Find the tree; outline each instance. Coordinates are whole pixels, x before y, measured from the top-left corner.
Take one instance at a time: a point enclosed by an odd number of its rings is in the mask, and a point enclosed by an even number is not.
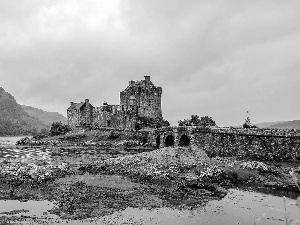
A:
[[[68,125],[66,125],[61,123],[63,122],[56,122],[52,123],[50,131],[50,136],[56,136],[63,135],[72,130],[71,129]]]
[[[181,126],[191,126],[188,119],[186,119],[178,121],[178,125]]]
[[[162,119],[159,125],[161,126],[159,127],[169,127],[170,125],[169,121],[168,121],[164,119]]]
[[[178,125],[181,126],[201,126],[205,127],[210,126],[215,126],[216,124],[212,117],[205,116],[200,118],[199,117],[198,115],[191,115],[191,119],[186,119],[178,121]]]
[[[205,126],[203,127],[210,126],[216,126],[216,124],[214,120],[213,121],[212,117],[205,116],[200,118],[200,122],[201,126]]]

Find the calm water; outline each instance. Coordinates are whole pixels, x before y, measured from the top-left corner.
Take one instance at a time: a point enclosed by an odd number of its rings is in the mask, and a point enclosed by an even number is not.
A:
[[[255,217],[262,217],[264,213],[266,219],[258,224],[273,225],[278,225],[285,224],[283,210],[284,206],[282,197],[277,197],[273,195],[234,189],[230,189],[230,192],[224,198],[219,201],[212,201],[202,208],[195,208],[187,210],[181,210],[166,208],[161,208],[152,210],[132,208],[128,208],[121,212],[117,212],[109,216],[91,220],[71,221],[66,221],[62,220],[55,215],[50,214],[46,211],[55,207],[55,203],[47,201],[32,201],[22,202],[15,200],[0,200],[0,216],[12,216],[21,217],[32,216],[21,224],[113,224],[143,224],[148,225],[152,224],[173,225],[211,224],[215,225],[248,224],[253,225]],[[31,158],[38,158],[48,160],[51,156],[49,150],[41,148],[18,148],[13,144],[22,137],[0,137],[0,158],[14,158],[18,159]],[[290,211],[290,218],[300,219],[300,213],[299,208],[295,205],[290,205],[287,210]],[[288,199],[288,203],[295,203],[294,199]]]

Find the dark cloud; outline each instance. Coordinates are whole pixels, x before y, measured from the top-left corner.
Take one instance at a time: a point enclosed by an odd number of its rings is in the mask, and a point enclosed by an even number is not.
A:
[[[65,114],[70,101],[82,101],[88,97],[96,106],[106,101],[114,105],[118,103],[119,92],[127,86],[129,80],[143,79],[143,75],[150,75],[155,85],[163,87],[163,115],[175,125],[178,120],[194,114],[212,116],[219,125],[234,125],[243,123],[246,109],[250,108],[252,120],[256,122],[278,120],[299,119],[299,106],[295,103],[300,93],[299,85],[300,31],[300,1],[263,0],[251,1],[166,0],[162,1],[124,0],[97,1],[91,0],[85,2],[70,0],[41,1],[37,0],[21,1],[14,0],[8,1],[0,0],[0,70],[1,86],[13,94],[20,103],[42,108],[46,110],[59,112]]]

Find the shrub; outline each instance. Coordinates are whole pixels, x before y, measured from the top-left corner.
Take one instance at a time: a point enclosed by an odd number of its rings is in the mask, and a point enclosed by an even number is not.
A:
[[[121,134],[119,133],[114,132],[116,131],[110,131],[108,138],[109,139],[115,139],[119,138]]]
[[[191,115],[191,119],[186,119],[178,121],[178,125],[181,126],[201,126],[205,127],[210,126],[216,126],[216,124],[212,117],[206,116],[200,118],[198,115]]]
[[[55,122],[53,123],[52,123],[50,131],[50,136],[56,136],[63,135],[72,130],[71,129],[68,125],[63,124],[60,122]]]

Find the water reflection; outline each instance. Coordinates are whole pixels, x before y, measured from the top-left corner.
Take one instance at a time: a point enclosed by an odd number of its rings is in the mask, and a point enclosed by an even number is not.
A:
[[[53,203],[46,201],[35,201],[21,202],[13,200],[4,201],[0,201],[0,216],[6,215],[7,217],[18,216],[30,216],[21,224],[26,224],[34,218],[35,221],[44,221],[43,224],[52,224],[55,220],[55,224],[127,224],[152,225],[156,224],[165,225],[179,225],[183,224],[187,225],[206,224],[222,225],[241,224],[254,224],[254,217],[262,217],[265,213],[265,220],[260,224],[271,225],[280,225],[284,224],[284,213],[280,211],[284,209],[283,198],[253,192],[230,189],[229,195],[218,201],[216,200],[210,202],[204,207],[189,209],[183,209],[183,210],[167,208],[159,208],[150,210],[143,208],[128,208],[123,211],[114,213],[114,214],[102,217],[84,220],[60,220],[57,216],[48,214],[47,211],[54,207]],[[290,205],[287,210],[290,211],[290,218],[300,219],[299,209],[294,205]],[[288,199],[288,202],[294,202],[294,200]]]
[[[278,197],[282,197],[284,196],[291,199],[297,199],[300,195],[299,191],[291,191],[279,189],[274,188],[260,187],[252,187],[241,185],[240,184],[239,188],[253,192],[257,192],[269,195],[277,196]]]
[[[265,220],[260,224],[271,225],[280,225],[285,224],[284,219],[284,213],[278,210],[284,210],[283,200],[282,198],[258,193],[231,189],[229,194],[226,197],[219,201],[216,200],[209,202],[205,208],[198,208],[191,210],[177,210],[166,208],[151,210],[129,208],[122,212],[122,215],[126,218],[133,217],[135,221],[144,221],[140,224],[148,224],[175,225],[186,224],[184,225],[201,224],[227,225],[236,224],[254,224],[254,217],[261,217],[265,214]],[[299,209],[294,205],[290,205],[287,210],[290,211],[290,218],[300,219]],[[295,202],[294,200],[288,199],[288,202]],[[117,225],[119,221],[115,221]]]
[[[55,215],[50,214],[47,212],[55,206],[52,202],[44,200],[45,201],[31,201],[21,202],[17,200],[0,200],[0,224],[36,224],[37,221],[57,221],[60,219]],[[46,224],[48,223],[43,223]]]
[[[47,214],[47,210],[53,209],[54,205],[52,202],[48,201],[31,201],[21,202],[17,200],[0,200],[0,215],[17,215],[22,216],[20,215],[26,216],[24,215],[31,216],[41,216]]]

